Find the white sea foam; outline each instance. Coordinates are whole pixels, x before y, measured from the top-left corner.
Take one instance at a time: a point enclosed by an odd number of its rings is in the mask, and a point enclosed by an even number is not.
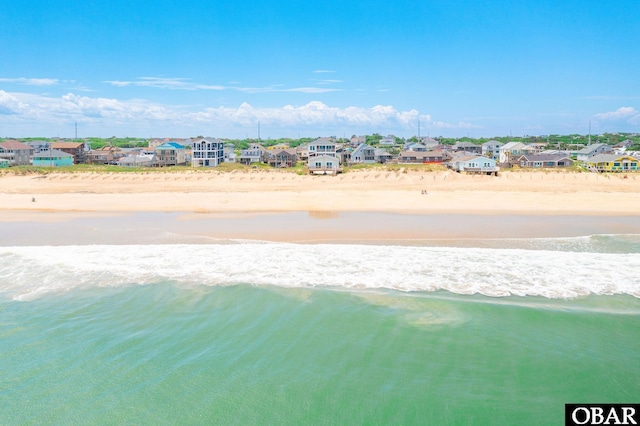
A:
[[[512,249],[335,244],[308,244],[232,242],[214,244],[115,245],[0,247],[0,292],[15,299],[27,300],[48,293],[80,288],[149,284],[168,280],[183,285],[230,285],[241,283],[290,287],[308,287],[373,288],[427,292],[442,290],[460,294],[482,294],[490,296],[543,296],[549,298],[570,298],[591,294],[626,294],[640,298],[640,253],[602,253]]]

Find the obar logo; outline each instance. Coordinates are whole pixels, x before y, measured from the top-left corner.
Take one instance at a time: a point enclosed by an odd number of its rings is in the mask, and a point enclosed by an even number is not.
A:
[[[640,418],[640,404],[565,404],[565,425],[575,426],[578,425],[638,425]]]

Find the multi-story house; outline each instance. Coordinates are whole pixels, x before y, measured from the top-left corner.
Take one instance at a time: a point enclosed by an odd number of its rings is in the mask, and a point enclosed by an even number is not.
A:
[[[595,143],[597,144],[588,145],[576,152],[576,159],[579,161],[586,161],[595,156],[599,154],[611,153],[614,149],[606,144],[599,143]]]
[[[295,147],[288,149],[283,149],[276,151],[270,151],[270,156],[268,162],[270,166],[278,168],[287,168],[294,167],[297,162],[297,156]]]
[[[606,154],[598,154],[585,161],[585,165],[592,170],[603,172],[636,172],[640,170],[640,160],[634,157],[628,155]]]
[[[225,156],[224,151],[224,142],[219,139],[211,138],[200,138],[192,141],[192,152],[191,165],[194,167],[213,167],[217,166],[224,161]]]
[[[524,154],[523,150],[526,146],[524,143],[512,141],[505,144],[499,148],[499,157],[498,161],[502,164],[510,164],[522,155]]]
[[[80,142],[51,142],[51,148],[65,152],[72,155],[74,164],[85,164],[87,158],[85,148],[85,144]]]
[[[155,156],[155,165],[159,167],[181,165],[186,165],[186,150],[184,146],[179,144],[176,142],[167,142],[154,148]]]
[[[396,139],[394,135],[387,135],[386,137],[382,137],[379,143],[379,145],[395,145],[396,143]]]
[[[337,148],[334,142],[327,138],[320,138],[315,141],[308,144],[308,158],[310,159],[316,156],[326,156],[337,157]]]
[[[240,164],[249,165],[253,163],[265,163],[268,159],[268,150],[259,144],[253,144],[247,149],[243,149],[240,156],[239,160]]]
[[[486,142],[481,145],[482,148],[481,153],[482,155],[495,160],[499,162],[500,156],[500,148],[505,144],[495,140],[491,140]]]
[[[117,159],[117,155],[120,151],[120,148],[112,146],[103,146],[101,148],[89,151],[87,155],[87,162],[93,164],[113,164]]]
[[[351,153],[349,162],[352,164],[371,163],[375,163],[375,149],[369,145],[363,144],[359,144]]]
[[[469,142],[461,141],[457,141],[452,147],[452,151],[463,153],[470,155],[477,154],[481,154],[482,150],[482,146]]]
[[[25,165],[29,165],[34,149],[28,145],[16,140],[6,140],[0,143],[0,158],[6,159],[10,166]]]

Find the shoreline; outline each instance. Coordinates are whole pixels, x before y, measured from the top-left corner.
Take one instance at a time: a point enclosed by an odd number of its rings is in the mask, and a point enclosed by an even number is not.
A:
[[[20,212],[10,220],[0,211],[0,246],[73,245],[190,244],[224,243],[231,241],[263,241],[310,244],[349,244],[487,246],[496,241],[513,239],[568,238],[613,234],[640,234],[640,216],[531,215],[517,214],[480,215],[476,214],[417,214],[374,212],[314,212],[251,213],[220,213],[206,214],[186,212],[133,212],[113,214],[56,212],[52,213]]]

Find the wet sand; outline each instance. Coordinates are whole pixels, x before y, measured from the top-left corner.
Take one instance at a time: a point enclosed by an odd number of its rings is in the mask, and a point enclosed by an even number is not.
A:
[[[210,243],[229,239],[308,243],[366,243],[442,245],[450,240],[460,245],[459,240],[521,238],[573,237],[600,234],[640,234],[640,216],[510,215],[429,214],[409,214],[378,212],[343,212],[339,213],[313,212],[209,214],[179,213],[126,213],[109,215],[97,214],[53,213],[24,212],[23,219],[15,217],[10,221],[0,220],[0,246],[31,245],[138,244]]]

